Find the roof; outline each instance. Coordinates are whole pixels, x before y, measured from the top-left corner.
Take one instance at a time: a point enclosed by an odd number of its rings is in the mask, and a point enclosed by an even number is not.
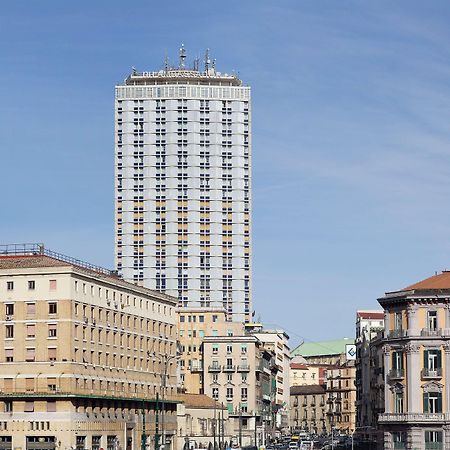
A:
[[[380,311],[379,312],[371,311],[357,311],[357,317],[363,319],[369,320],[372,319],[376,320],[380,320],[384,319],[384,312]]]
[[[346,349],[346,345],[350,344],[354,344],[354,339],[348,338],[342,338],[344,339],[326,341],[316,342],[305,342],[301,344],[297,347],[291,352],[291,356],[300,355],[304,357],[323,356],[340,355],[345,353]]]
[[[300,386],[291,386],[290,389],[290,395],[306,395],[319,394],[323,394],[326,392],[324,387],[321,385],[304,385]]]
[[[442,273],[435,275],[418,282],[403,289],[401,291],[418,290],[422,290],[445,289],[450,289],[450,271],[443,271]]]
[[[308,365],[300,363],[291,363],[290,366],[291,369],[298,370],[306,370],[308,369]]]
[[[180,394],[176,396],[176,400],[184,403],[187,408],[208,408],[208,409],[216,407],[217,409],[221,409],[222,405],[218,402],[214,400],[214,399],[203,394],[194,394],[186,393],[184,394]]]
[[[127,281],[116,275],[106,269],[98,268],[89,265],[83,266],[74,259],[75,262],[65,261],[56,257],[48,256],[44,254],[22,255],[0,255],[0,270],[13,270],[28,269],[64,267],[72,270],[77,273],[91,276],[116,285],[125,289],[130,289],[144,295],[149,296],[175,304],[177,303],[177,299],[166,294],[136,285]]]

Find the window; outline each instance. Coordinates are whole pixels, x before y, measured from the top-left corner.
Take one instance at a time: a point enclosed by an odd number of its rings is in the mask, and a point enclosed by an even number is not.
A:
[[[212,388],[212,398],[216,400],[219,398],[219,388]]]
[[[13,412],[13,402],[8,400],[4,402],[4,412]]]
[[[52,279],[54,280],[49,280],[49,288],[51,291],[56,290],[57,286],[57,280],[56,280]]]
[[[11,316],[14,315],[14,304],[6,304],[5,307],[5,312],[7,316]]]
[[[24,408],[24,412],[34,412],[34,402],[32,401],[26,401],[25,404]]]
[[[431,374],[432,373],[437,372],[441,369],[442,365],[441,356],[441,351],[438,349],[433,349],[429,350],[424,350],[424,368],[427,374]]]
[[[437,329],[437,311],[428,311],[427,314],[427,324],[428,330],[432,331],[436,331]]]
[[[27,324],[26,327],[27,333],[26,337],[29,338],[35,338],[35,324]]]
[[[30,290],[34,290],[35,288],[35,281],[33,280],[29,280],[28,283],[28,289]]]
[[[12,281],[8,281],[7,284],[7,290],[13,290],[14,288],[14,282]]]
[[[399,351],[395,351],[393,352],[392,353],[392,368],[395,370],[403,370],[403,352]]]
[[[185,316],[180,316],[180,323],[184,323],[185,321]]]
[[[245,354],[246,352],[247,354],[247,346],[246,344],[242,344],[241,347],[241,353]]]
[[[227,354],[232,353],[232,345],[227,345],[226,350],[226,352],[229,353]]]
[[[47,401],[47,412],[56,412],[56,401]]]
[[[203,315],[199,315],[199,322],[202,323],[204,322],[204,316]]]
[[[400,312],[395,312],[394,315],[394,329],[397,330],[402,330],[402,313]]]
[[[241,373],[241,382],[243,383],[247,383],[247,374],[245,373]]]
[[[394,394],[394,403],[395,413],[402,413],[404,412],[403,407],[403,391],[396,391]]]
[[[27,348],[26,351],[26,355],[25,360],[28,362],[34,362],[35,360],[35,348]]]
[[[212,349],[212,354],[218,354],[218,352],[219,348],[217,344],[213,344]]]
[[[227,373],[227,381],[228,383],[232,383],[233,381],[233,374],[231,373]]]
[[[14,338],[14,326],[12,325],[6,325],[5,328],[5,338]]]
[[[227,387],[226,394],[226,398],[228,399],[232,399],[233,397],[233,388],[231,387]]]
[[[443,448],[443,438],[442,431],[425,431],[425,450],[442,450]]]
[[[26,314],[30,316],[36,314],[36,304],[34,303],[27,303],[26,306]]]
[[[13,349],[5,349],[5,361],[8,362],[13,362]]]
[[[48,313],[51,314],[56,314],[57,312],[57,303],[55,302],[52,302],[48,303]]]
[[[442,413],[442,392],[425,392],[423,395],[423,407],[424,413]]]
[[[214,383],[218,383],[218,375],[217,373],[213,373],[212,376],[212,382]]]
[[[48,327],[48,337],[56,337],[57,335],[57,325],[55,324],[49,324]]]
[[[200,330],[198,331],[198,335],[200,338],[204,338],[205,334],[204,330]]]
[[[48,360],[51,361],[56,361],[56,348],[52,347],[51,346],[48,350]]]
[[[241,388],[241,398],[243,401],[247,400],[247,388],[245,387],[246,388]]]

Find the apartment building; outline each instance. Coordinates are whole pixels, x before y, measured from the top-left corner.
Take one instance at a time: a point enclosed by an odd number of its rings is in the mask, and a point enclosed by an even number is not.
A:
[[[314,342],[303,342],[296,347],[291,353],[291,357],[302,357],[308,365],[312,364],[333,366],[342,364],[346,362],[346,345],[354,343],[354,339],[348,338],[343,338],[343,339]]]
[[[206,395],[210,396],[226,406],[229,412],[229,417],[233,422],[235,441],[240,444],[244,445],[265,443],[268,434],[272,434],[274,419],[274,412],[271,407],[275,403],[276,387],[275,378],[278,370],[273,353],[265,348],[261,342],[253,335],[243,335],[241,336],[217,336],[205,337],[203,342],[204,378],[204,390]]]
[[[140,448],[142,435],[146,435],[148,443],[154,442],[155,434],[167,441],[170,448],[176,429],[176,403],[173,399],[176,392],[176,298],[125,282],[113,272],[49,251],[39,244],[5,246],[0,247],[0,408],[0,440],[2,450],[25,449],[30,450],[69,449],[115,450],[119,448],[132,450]],[[160,424],[159,433],[155,428],[156,416]]]
[[[365,441],[373,443],[378,442],[380,446],[383,441],[382,437],[378,429],[378,414],[384,411],[384,395],[383,362],[381,347],[381,341],[384,329],[384,312],[377,310],[362,310],[356,312],[356,359],[355,363],[356,373],[356,430],[358,437]]]
[[[348,361],[341,366],[333,368],[327,370],[326,377],[327,411],[329,430],[334,429],[338,430],[342,433],[351,434],[355,431],[356,425],[356,388],[355,383],[356,371],[354,365],[354,361]]]
[[[327,425],[326,404],[326,391],[324,386],[316,384],[312,385],[299,385],[290,387],[290,428],[293,433],[303,431],[318,434],[326,433],[330,429]]]
[[[290,391],[289,376],[291,356],[290,357],[289,335],[282,330],[276,330],[264,329],[263,324],[253,323],[247,323],[245,326],[246,333],[256,336],[263,344],[265,348],[273,352],[275,356],[275,363],[277,364],[276,387],[275,403],[276,411],[276,427],[281,430],[287,430],[289,426],[289,413]]]
[[[204,392],[203,383],[203,352],[202,345],[204,337],[219,336],[242,336],[244,333],[244,326],[242,323],[226,321],[227,316],[225,308],[181,308],[177,309],[178,336],[180,347],[180,380],[181,386],[184,392],[192,394],[201,394]]]
[[[248,321],[252,313],[251,302],[251,100],[250,87],[244,85],[236,75],[219,72],[206,53],[203,69],[197,59],[189,69],[186,64],[186,50],[181,47],[178,67],[171,67],[166,63],[162,70],[151,72],[133,72],[115,90],[115,229],[116,267],[125,279],[179,298],[179,307],[224,307],[231,320],[239,322]]]
[[[311,364],[307,363],[303,358],[295,357],[290,364],[290,387],[294,386],[313,385],[324,385],[326,377],[326,370],[332,366],[325,364]]]
[[[384,297],[377,300],[385,311],[385,336],[383,344],[385,377],[385,412],[379,415],[378,421],[384,432],[384,449],[450,449],[450,312],[449,304],[450,292],[450,272],[445,271],[398,291],[386,293]]]

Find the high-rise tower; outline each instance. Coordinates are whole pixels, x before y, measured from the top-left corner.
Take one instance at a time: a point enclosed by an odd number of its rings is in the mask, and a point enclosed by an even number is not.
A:
[[[199,67],[199,60],[194,61],[193,68],[186,68],[186,51],[181,47],[178,68],[170,67],[167,61],[161,71],[139,73],[134,69],[124,82],[115,88],[115,229],[116,267],[125,279],[179,298],[179,307],[225,307],[229,319],[236,321],[250,320],[251,312],[251,115],[250,90],[236,75],[218,72],[206,51],[203,71]]]

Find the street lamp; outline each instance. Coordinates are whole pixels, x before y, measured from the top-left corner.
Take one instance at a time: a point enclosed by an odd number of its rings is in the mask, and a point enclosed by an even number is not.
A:
[[[161,415],[161,428],[162,444],[161,446],[163,450],[165,447],[165,432],[164,423],[165,403],[164,405],[165,399],[166,383],[168,366],[169,362],[173,360],[179,356],[177,354],[169,356],[165,355],[158,356],[154,351],[152,355],[149,351],[147,356],[152,356],[157,358],[160,362],[164,364],[163,371],[161,375],[162,377],[161,387],[162,387]]]

